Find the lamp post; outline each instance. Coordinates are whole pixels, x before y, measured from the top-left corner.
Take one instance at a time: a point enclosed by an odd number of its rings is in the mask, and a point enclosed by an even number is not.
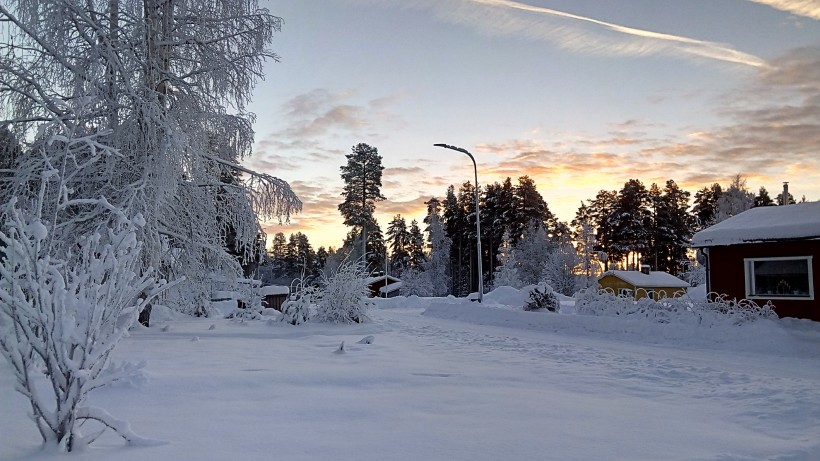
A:
[[[441,143],[436,143],[434,147],[440,147],[460,152],[466,154],[472,161],[474,166],[475,184],[476,227],[477,231],[477,249],[478,271],[478,300],[481,304],[483,300],[483,271],[482,260],[481,235],[479,201],[479,189],[477,175],[477,165],[474,157],[468,150],[458,147]]]

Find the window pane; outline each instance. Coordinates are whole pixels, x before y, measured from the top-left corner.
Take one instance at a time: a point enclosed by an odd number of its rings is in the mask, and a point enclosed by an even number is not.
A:
[[[755,291],[752,295],[759,295],[789,297],[806,297],[810,296],[809,287],[809,277],[808,260],[804,259],[797,260],[773,260],[753,261],[753,267],[754,285]]]

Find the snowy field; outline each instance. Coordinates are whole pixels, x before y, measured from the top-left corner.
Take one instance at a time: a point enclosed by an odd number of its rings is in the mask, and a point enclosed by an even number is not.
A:
[[[153,446],[130,447],[108,434],[86,451],[67,455],[41,452],[35,425],[27,419],[28,404],[13,388],[12,373],[6,361],[0,363],[0,460],[197,460],[609,460],[820,461],[820,323],[790,319],[737,326],[711,326],[661,324],[645,320],[573,315],[570,302],[562,314],[522,311],[514,292],[489,294],[482,306],[465,300],[402,298],[378,301],[367,325],[306,324],[297,327],[270,320],[241,323],[229,320],[177,318],[157,311],[152,329],[139,328],[116,349],[114,361],[146,362],[134,380],[91,392],[90,402],[129,422],[136,433],[163,442]],[[357,343],[372,335],[372,344]],[[336,352],[343,340],[345,352]]]

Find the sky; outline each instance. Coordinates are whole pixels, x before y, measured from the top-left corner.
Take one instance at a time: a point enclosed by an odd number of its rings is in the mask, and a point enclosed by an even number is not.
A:
[[[275,34],[271,46],[281,59],[268,62],[248,110],[256,114],[254,154],[244,164],[287,181],[304,203],[302,211],[283,225],[270,221],[263,226],[269,234],[304,232],[314,247],[339,247],[348,230],[338,210],[343,186],[340,171],[353,145],[367,142],[382,155],[384,201],[377,203],[376,217],[384,231],[395,214],[422,221],[426,199],[445,196],[447,187],[474,180],[472,163],[464,154],[432,146],[441,142],[469,150],[477,160],[479,185],[529,175],[553,212],[562,220],[570,222],[582,201],[594,198],[599,190],[619,190],[629,178],[662,185],[670,178],[692,193],[715,182],[725,185],[741,173],[754,193],[763,185],[775,198],[786,180],[794,197],[820,201],[820,0],[313,0],[260,0],[260,5],[284,20],[282,31]]]

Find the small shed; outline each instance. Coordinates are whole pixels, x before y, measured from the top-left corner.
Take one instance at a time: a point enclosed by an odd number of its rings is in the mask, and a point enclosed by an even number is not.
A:
[[[367,279],[367,283],[370,290],[370,297],[384,297],[389,298],[397,296],[400,294],[400,289],[402,285],[402,281],[395,277],[387,275],[381,275],[377,276],[374,276]]]
[[[696,248],[707,269],[707,291],[738,299],[746,298],[761,304],[771,301],[779,317],[791,317],[804,318],[820,321],[820,301],[815,292],[820,283],[820,201],[792,205],[756,207],[738,214],[693,235],[692,247]]]
[[[280,311],[284,302],[286,301],[290,293],[289,288],[285,286],[273,285],[268,285],[260,288],[260,295],[262,298],[263,305],[268,308],[274,309]]]
[[[621,296],[632,296],[636,300],[646,297],[650,297],[655,300],[663,298],[679,297],[685,294],[690,284],[666,272],[660,271],[650,271],[648,266],[643,266],[641,271],[610,270],[606,272],[597,280],[602,289],[608,289]]]

